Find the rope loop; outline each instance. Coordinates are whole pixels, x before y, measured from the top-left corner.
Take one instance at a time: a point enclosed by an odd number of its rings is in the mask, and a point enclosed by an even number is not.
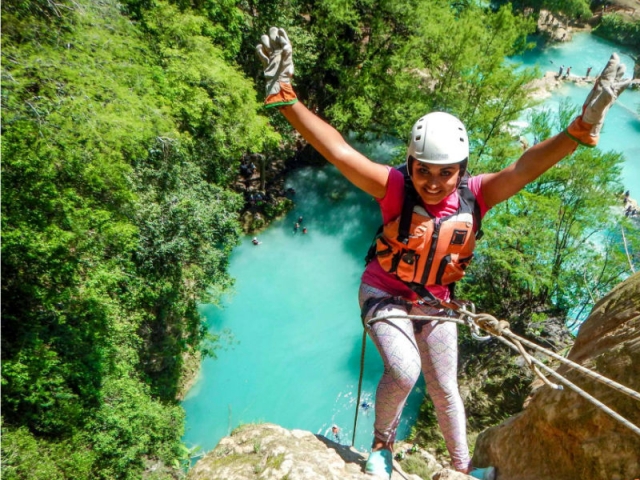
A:
[[[476,316],[475,321],[479,327],[488,332],[492,335],[497,336],[502,336],[505,331],[509,329],[510,325],[507,321],[503,320],[498,320],[493,316],[489,314],[484,313]]]

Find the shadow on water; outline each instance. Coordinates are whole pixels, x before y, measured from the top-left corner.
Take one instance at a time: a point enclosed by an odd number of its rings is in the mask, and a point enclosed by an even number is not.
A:
[[[300,214],[305,218],[305,225],[312,225],[314,230],[318,230],[332,237],[339,238],[346,251],[362,262],[363,269],[366,252],[381,221],[380,211],[377,202],[369,195],[352,186],[332,165],[321,169],[309,167],[296,172],[288,182],[287,186],[293,185],[296,191],[296,208],[290,216],[292,223]]]

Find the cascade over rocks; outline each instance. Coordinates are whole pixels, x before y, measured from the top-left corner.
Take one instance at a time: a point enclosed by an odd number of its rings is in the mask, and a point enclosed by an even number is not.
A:
[[[570,390],[557,391],[545,386],[534,391],[524,410],[495,427],[485,430],[477,439],[474,455],[474,463],[480,465],[491,464],[497,467],[499,474],[498,479],[519,480],[549,479],[558,480],[632,480],[640,477],[640,436]],[[581,327],[573,347],[568,355],[569,359],[636,391],[640,391],[640,273],[637,273],[615,288],[595,305],[590,316]],[[585,391],[636,425],[640,425],[640,402],[562,365],[557,371]]]

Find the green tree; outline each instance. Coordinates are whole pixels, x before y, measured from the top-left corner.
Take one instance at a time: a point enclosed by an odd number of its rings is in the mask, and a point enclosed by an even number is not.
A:
[[[310,107],[329,119],[339,130],[404,136],[415,119],[426,111],[445,110],[460,115],[473,131],[490,118],[495,120],[494,126],[478,137],[489,138],[499,134],[501,125],[514,118],[527,102],[524,86],[532,77],[532,72],[517,73],[504,64],[504,57],[521,51],[527,47],[526,35],[534,31],[534,21],[514,14],[506,7],[495,12],[472,3],[455,5],[443,0],[431,2],[406,1],[401,3],[384,1],[348,2],[327,0],[319,2],[250,3],[245,10],[252,20],[239,61],[249,76],[261,82],[261,72],[253,51],[261,36],[272,24],[286,28],[293,45],[296,67],[295,87],[301,99]]]
[[[555,309],[566,314],[592,304],[599,297],[593,292],[605,292],[631,272],[618,231],[622,215],[612,210],[619,202],[621,164],[623,160],[620,154],[592,149],[579,148],[577,151],[530,185],[520,194],[493,209],[487,217],[486,234],[477,251],[477,259],[462,287],[464,293],[498,315],[509,318],[516,313],[529,312],[527,316],[540,309]],[[576,113],[576,108],[563,103],[551,126],[546,121],[550,120],[549,112],[544,111],[534,114],[531,124],[533,138],[543,138],[550,131],[557,131]]]
[[[184,358],[206,347],[200,341],[211,338],[196,308],[200,301],[215,301],[214,291],[222,291],[233,282],[226,271],[229,255],[239,236],[237,216],[243,200],[228,188],[244,153],[273,148],[279,138],[260,115],[253,86],[214,44],[211,22],[204,15],[163,2],[138,4],[136,23],[121,13],[119,3],[67,2],[3,2],[2,169],[2,358],[3,474],[10,478],[139,478],[147,460],[172,465],[181,455],[182,413],[176,399]],[[44,459],[37,469],[27,467],[35,456]]]
[[[511,4],[515,11],[524,12],[530,9],[538,13],[542,10],[547,10],[554,14],[559,14],[564,15],[570,18],[575,18],[588,19],[592,17],[591,4],[591,0],[519,0],[511,1],[501,0],[495,3],[502,4]]]

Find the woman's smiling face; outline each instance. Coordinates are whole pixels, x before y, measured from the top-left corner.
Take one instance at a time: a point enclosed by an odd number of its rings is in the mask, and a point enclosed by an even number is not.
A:
[[[439,203],[457,189],[460,173],[460,164],[458,163],[441,165],[429,164],[415,160],[411,160],[411,177],[415,188],[423,201],[427,205],[435,205]]]

